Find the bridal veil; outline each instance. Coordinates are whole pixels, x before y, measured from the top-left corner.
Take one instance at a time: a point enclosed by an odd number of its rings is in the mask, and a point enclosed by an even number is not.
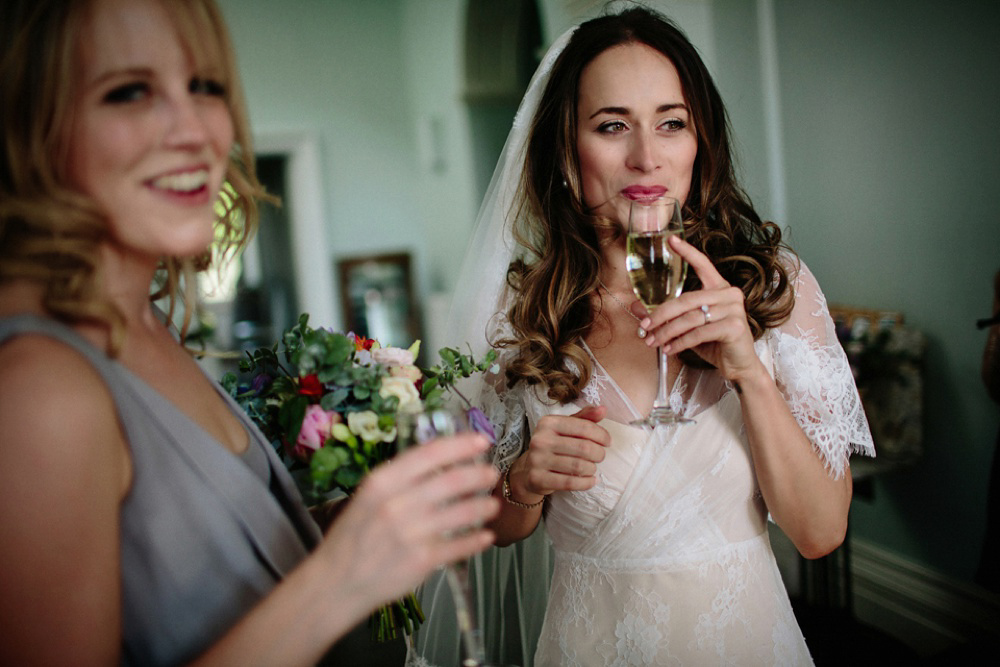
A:
[[[519,251],[512,234],[512,223],[531,125],[554,64],[573,34],[575,27],[562,34],[546,52],[523,97],[477,218],[474,232],[463,262],[448,317],[448,329],[458,341],[467,342],[475,358],[481,358],[489,348],[493,331],[499,324],[495,316],[502,308],[508,267]],[[530,665],[545,612],[548,587],[552,569],[551,550],[545,532],[540,526],[530,538],[509,547],[490,549],[470,562],[470,585],[475,595],[477,624],[484,637],[488,664]],[[424,584],[419,595],[427,619],[417,634],[407,664],[414,667],[448,667],[461,664],[460,645],[451,594],[443,574],[438,572]],[[507,432],[494,451],[494,463],[505,469],[521,444],[519,425]],[[462,394],[481,407],[485,385],[476,377],[460,386]]]

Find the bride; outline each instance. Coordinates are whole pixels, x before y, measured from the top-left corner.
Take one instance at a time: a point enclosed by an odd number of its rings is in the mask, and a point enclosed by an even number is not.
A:
[[[524,98],[483,208],[453,311],[468,340],[500,349],[500,371],[477,388],[478,400],[498,429],[495,462],[503,474],[494,493],[505,502],[493,526],[501,546],[529,537],[543,520],[556,560],[535,660],[537,665],[704,664],[802,664],[812,662],[778,572],[765,529],[769,514],[807,559],[826,555],[844,540],[852,487],[848,459],[852,452],[875,454],[861,403],[816,278],[785,244],[776,224],[762,221],[735,180],[724,105],[696,49],[672,23],[647,9],[635,8],[586,22],[560,39],[546,55]],[[683,202],[687,240],[670,242],[691,266],[684,294],[647,313],[633,297],[625,271],[625,238],[629,200],[664,193]],[[627,425],[650,410],[656,387],[656,350],[662,344],[668,351],[671,404],[696,423],[648,431]],[[525,559],[524,573],[546,565]]]

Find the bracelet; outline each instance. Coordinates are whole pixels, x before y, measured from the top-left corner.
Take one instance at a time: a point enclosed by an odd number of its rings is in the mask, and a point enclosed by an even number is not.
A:
[[[509,479],[509,468],[504,474],[502,482],[502,492],[504,500],[510,504],[523,509],[532,509],[540,505],[544,502],[545,498],[543,495],[542,499],[534,503],[523,503],[513,499]]]

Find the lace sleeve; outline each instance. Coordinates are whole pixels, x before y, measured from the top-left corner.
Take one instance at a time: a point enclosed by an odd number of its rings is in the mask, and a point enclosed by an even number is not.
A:
[[[494,428],[496,441],[491,452],[493,463],[501,472],[506,471],[514,460],[520,455],[526,440],[526,415],[523,398],[523,383],[519,383],[515,388],[508,390],[505,385],[503,370],[503,355],[501,355],[498,372],[485,376],[478,397],[478,406],[484,413]]]
[[[875,456],[874,446],[860,397],[846,355],[837,338],[825,298],[814,276],[803,263],[796,261],[789,269],[796,300],[790,319],[767,334],[765,338],[774,361],[775,379],[795,418],[816,449],[832,476],[839,479],[843,476],[851,453]]]

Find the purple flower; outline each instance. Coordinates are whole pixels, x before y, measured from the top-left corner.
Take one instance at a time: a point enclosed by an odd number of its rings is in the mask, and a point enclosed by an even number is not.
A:
[[[265,373],[261,373],[253,378],[251,384],[250,388],[258,397],[269,388],[273,382],[273,378],[269,375]]]
[[[473,407],[468,410],[467,414],[470,425],[473,431],[486,435],[491,445],[496,443],[496,439],[495,432],[489,420],[483,412],[477,408]]]

